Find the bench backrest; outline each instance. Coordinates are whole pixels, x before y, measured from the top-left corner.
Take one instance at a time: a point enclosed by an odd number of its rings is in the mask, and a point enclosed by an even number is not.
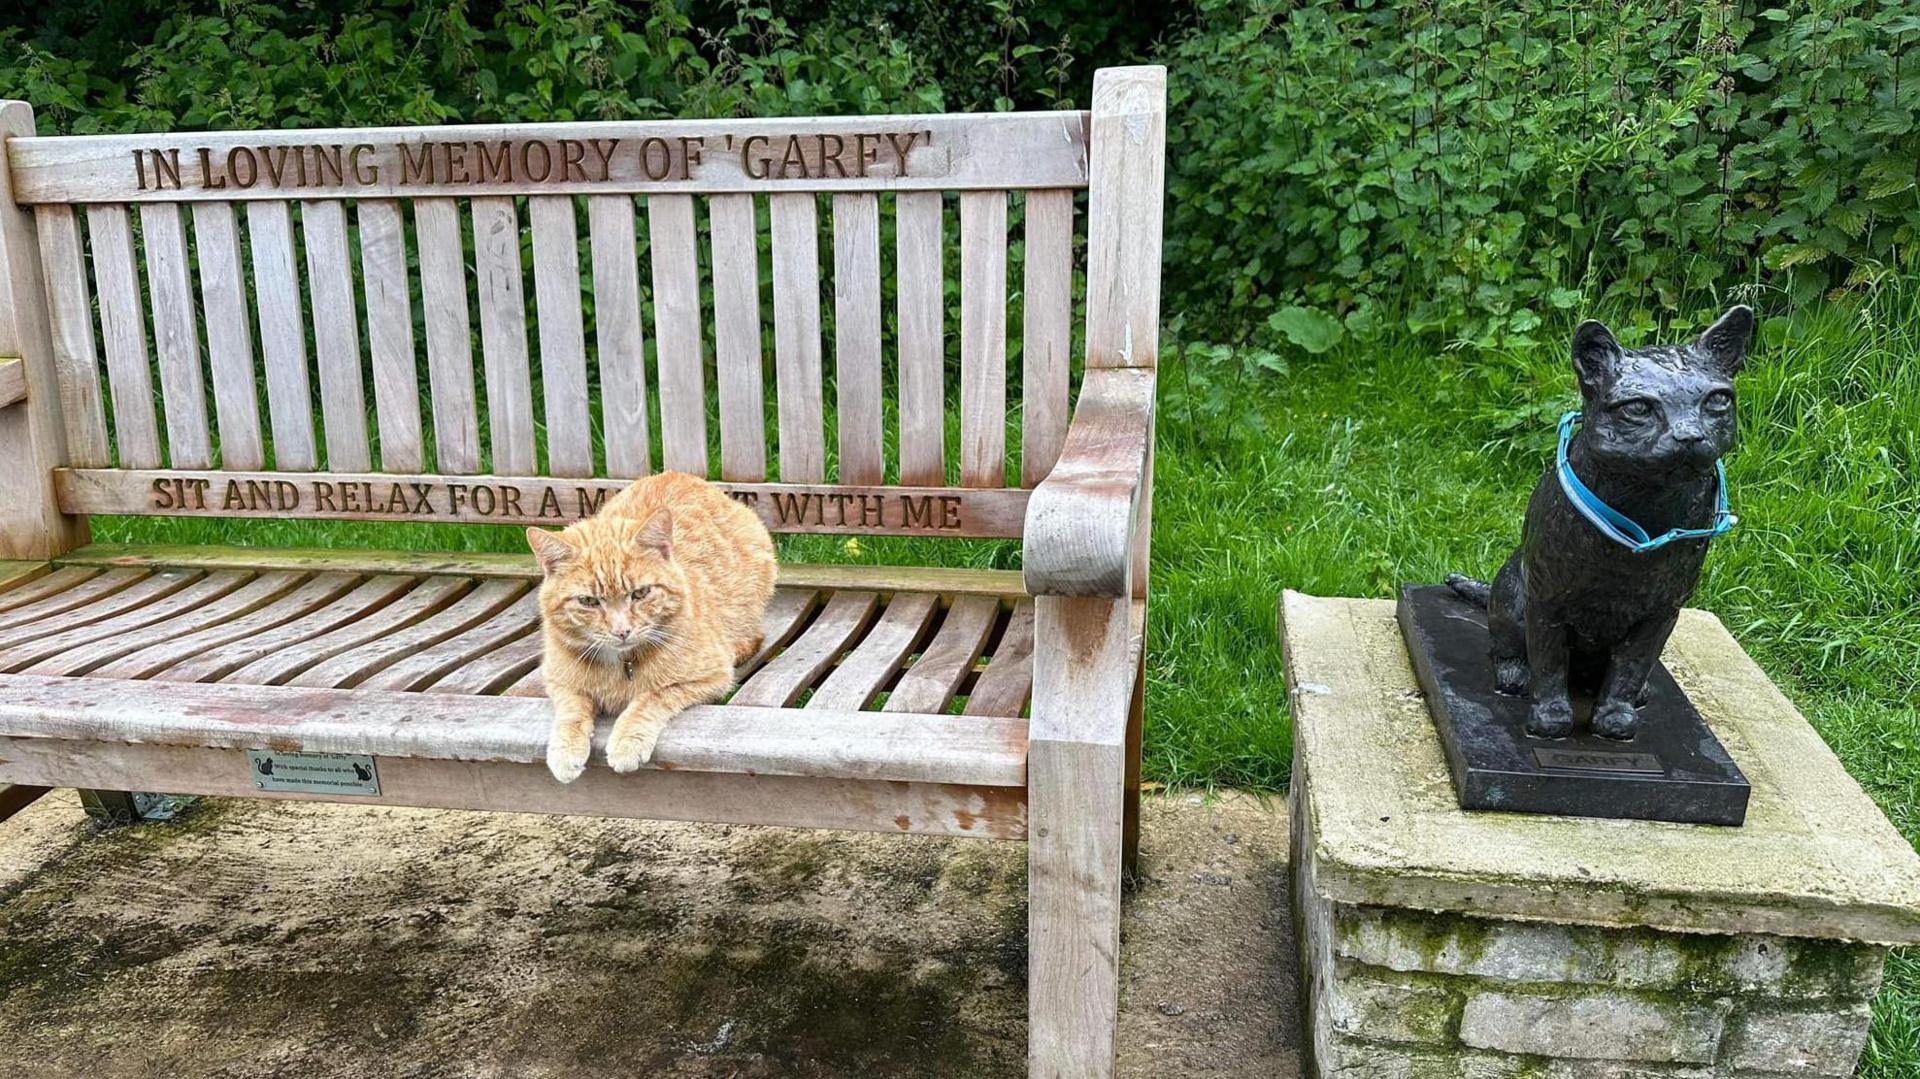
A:
[[[1051,469],[1068,426],[1076,272],[1076,191],[1087,187],[1087,364],[1151,366],[1153,337],[1135,303],[1148,262],[1157,321],[1161,119],[1143,141],[1138,116],[1164,107],[1160,68],[1100,71],[1093,112],[512,125],[33,138],[31,112],[18,102],[0,108],[8,186],[0,200],[0,355],[21,355],[42,416],[17,418],[33,464],[5,480],[29,495],[42,469],[54,503],[0,511],[0,556],[71,544],[75,514],[151,514],[559,524],[589,512],[625,481],[664,467],[717,477],[778,531],[1020,536],[1028,489]],[[950,251],[957,245],[957,327],[948,316]],[[1007,400],[1009,353],[1018,351],[1019,409]],[[1018,430],[1019,469],[1009,477],[1008,427]],[[57,380],[56,423],[48,424],[45,388]]]

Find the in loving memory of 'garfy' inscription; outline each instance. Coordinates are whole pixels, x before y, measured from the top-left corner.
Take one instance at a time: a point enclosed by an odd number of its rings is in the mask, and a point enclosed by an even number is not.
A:
[[[330,517],[353,519],[419,518],[509,523],[574,520],[592,515],[622,484],[519,484],[482,480],[211,478],[174,476],[153,479],[148,490],[147,509],[161,515],[204,515]],[[954,532],[964,527],[960,494],[843,490],[814,491],[729,491],[729,496],[755,510],[770,526],[795,530],[926,532]]]
[[[138,190],[324,189],[350,194],[357,189],[423,188],[501,184],[669,183],[699,179],[703,169],[717,165],[750,180],[822,180],[909,176],[933,138],[930,130],[913,131],[685,136],[431,140],[406,143],[287,143],[260,145],[166,147],[130,150]]]

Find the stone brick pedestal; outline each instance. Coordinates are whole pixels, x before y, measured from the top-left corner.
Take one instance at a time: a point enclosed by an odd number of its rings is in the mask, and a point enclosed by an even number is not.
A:
[[[1292,795],[1294,898],[1311,1075],[1352,1079],[1764,1079],[1788,1076],[1850,1076],[1865,1040],[1887,946],[1920,942],[1920,859],[1848,775],[1825,744],[1710,614],[1686,611],[1669,645],[1665,663],[1753,783],[1747,825],[1737,828],[1461,811],[1388,601],[1321,599],[1288,592],[1280,610],[1296,737]]]

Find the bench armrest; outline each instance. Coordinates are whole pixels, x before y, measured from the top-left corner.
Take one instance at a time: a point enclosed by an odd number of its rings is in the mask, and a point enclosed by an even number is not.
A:
[[[1027,591],[1033,595],[1118,597],[1130,595],[1133,573],[1144,570],[1131,564],[1136,524],[1146,495],[1155,402],[1155,371],[1151,368],[1089,369],[1057,464],[1031,494],[1025,519],[1023,563]]]
[[[0,409],[27,400],[27,391],[24,362],[18,358],[0,358]]]

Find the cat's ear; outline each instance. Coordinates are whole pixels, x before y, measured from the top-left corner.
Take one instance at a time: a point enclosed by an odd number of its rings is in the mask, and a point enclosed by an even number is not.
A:
[[[662,558],[668,559],[672,558],[673,520],[670,510],[663,507],[657,511],[643,523],[635,533],[633,541],[636,546],[656,550]]]
[[[1574,366],[1583,390],[1597,390],[1608,382],[1617,371],[1625,352],[1610,330],[1598,320],[1587,320],[1580,324],[1574,334],[1572,348]]]
[[[1706,356],[1714,372],[1730,379],[1742,368],[1751,340],[1754,327],[1753,309],[1745,305],[1736,305],[1725,313],[1699,337],[1695,345],[1696,350]]]
[[[529,527],[526,531],[528,542],[545,574],[551,575],[563,568],[577,553],[571,543],[560,533]]]

